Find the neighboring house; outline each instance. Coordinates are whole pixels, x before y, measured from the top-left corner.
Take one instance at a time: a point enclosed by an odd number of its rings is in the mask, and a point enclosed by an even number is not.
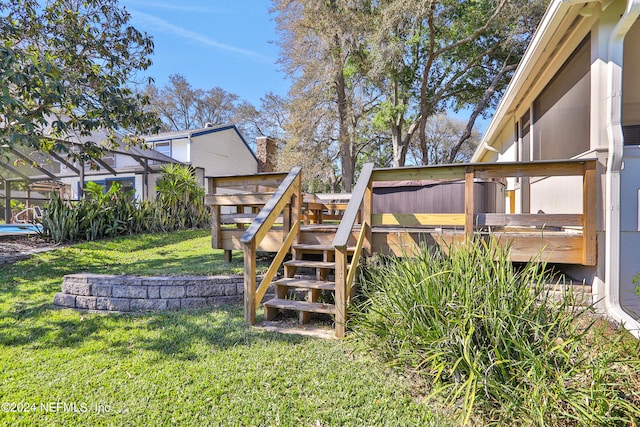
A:
[[[252,174],[258,172],[258,161],[254,153],[238,130],[235,125],[219,126],[208,125],[204,128],[172,132],[161,133],[157,135],[143,137],[148,145],[155,150],[172,158],[184,164],[188,164],[195,168],[201,182],[206,185],[204,177],[209,176],[234,175],[241,174]]]
[[[600,309],[639,335],[640,297],[636,294],[633,279],[640,270],[640,82],[640,55],[637,50],[640,43],[640,0],[575,1],[553,0],[501,101],[478,149],[472,158],[472,162],[503,162],[587,158],[597,159],[597,265],[593,267],[575,266],[567,270],[571,275],[592,284],[592,291]],[[555,177],[527,180],[509,179],[508,186],[516,213],[543,211],[547,213],[582,211],[581,180]],[[530,192],[531,198],[520,196]]]

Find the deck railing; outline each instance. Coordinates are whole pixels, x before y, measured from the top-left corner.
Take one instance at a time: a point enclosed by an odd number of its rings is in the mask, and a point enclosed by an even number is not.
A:
[[[365,210],[364,216],[369,218],[373,226],[438,227],[457,227],[463,229],[466,238],[484,229],[496,234],[504,227],[522,227],[522,231],[526,231],[533,227],[538,227],[542,236],[555,228],[574,227],[579,228],[580,234],[572,236],[572,241],[581,240],[578,248],[573,242],[563,248],[553,246],[541,247],[539,238],[533,236],[530,240],[537,246],[527,251],[523,244],[522,254],[516,250],[512,255],[513,261],[526,261],[542,249],[550,253],[555,251],[554,257],[556,262],[573,263],[593,266],[596,262],[596,160],[568,160],[566,161],[545,161],[525,163],[489,163],[383,169],[374,170],[371,179],[373,183],[381,181],[430,180],[464,180],[464,212],[452,213],[423,213],[405,214],[383,213],[373,214],[371,210]],[[582,176],[582,213],[550,214],[541,213],[533,214],[525,211],[521,213],[491,213],[477,212],[474,208],[474,192],[476,179],[501,182],[509,178],[518,178],[523,207],[529,207],[531,194],[530,187],[533,179],[541,180],[550,177],[568,177],[571,176]],[[515,234],[522,241],[526,240],[525,236]]]
[[[286,254],[297,240],[301,216],[302,195],[301,190],[301,167],[294,167],[285,178],[257,215],[241,239],[244,251],[244,309],[245,321],[251,324],[255,323],[256,309],[276,273]],[[282,215],[284,219],[284,232],[286,236],[271,265],[257,288],[256,286],[256,251],[262,241],[276,222],[277,218]]]
[[[572,160],[525,163],[470,164],[384,169],[374,169],[369,163],[363,167],[361,174],[334,240],[336,254],[335,293],[336,315],[336,336],[344,336],[349,293],[353,293],[353,284],[362,248],[374,253],[379,247],[372,237],[372,229],[388,235],[384,228],[393,227],[442,236],[447,227],[457,229],[462,232],[452,232],[450,242],[454,240],[465,240],[483,230],[490,234],[507,227],[521,227],[523,231],[536,227],[533,233],[513,233],[503,238],[503,243],[509,245],[524,241],[525,243],[512,250],[512,261],[527,261],[533,258],[542,250],[551,253],[550,261],[591,265],[596,265],[596,166],[595,160]],[[482,213],[474,210],[474,192],[476,179],[503,181],[507,178],[522,178],[520,191],[530,195],[529,189],[522,186],[530,184],[530,179],[535,177],[541,179],[553,176],[582,176],[582,214]],[[388,181],[396,182],[419,180],[464,181],[464,212],[452,213],[413,213],[409,214],[383,213],[373,214],[373,186],[375,182]],[[349,266],[347,262],[347,243],[353,231],[359,209],[362,209],[361,228],[355,252]],[[545,228],[552,229],[556,227],[575,227],[580,229],[580,234],[568,234],[558,237],[545,237]]]
[[[343,216],[333,241],[335,249],[335,305],[336,309],[335,320],[335,333],[337,337],[343,337],[345,332],[347,313],[347,307],[352,294],[353,284],[363,248],[370,253],[371,247],[371,215],[365,215],[359,218],[361,212],[370,212],[372,204],[372,194],[371,179],[373,168],[373,163],[368,163],[363,166],[357,183],[352,193],[350,201]],[[348,263],[347,252],[347,246],[355,225],[360,219],[361,225],[355,249],[352,255],[351,265]]]
[[[592,266],[596,264],[596,160],[571,160],[524,163],[470,164],[384,169],[374,169],[372,164],[365,164],[345,210],[333,241],[335,252],[335,308],[336,336],[344,336],[348,306],[362,253],[371,253],[390,248],[392,244],[416,244],[421,236],[427,236],[438,244],[466,240],[479,233],[497,235],[500,242],[511,247],[511,261],[528,261],[542,252],[544,261]],[[295,168],[282,179],[274,193],[261,200],[264,205],[240,239],[244,255],[245,321],[254,324],[256,310],[285,256],[297,242],[300,233],[304,200],[301,190],[301,168]],[[462,212],[441,213],[378,211],[374,214],[375,182],[413,182],[426,180],[459,181],[464,189],[464,208]],[[530,186],[552,177],[572,177],[581,177],[581,210],[574,205],[571,213],[532,214],[526,210],[532,204],[526,198],[531,196]],[[476,180],[506,182],[507,178],[518,178],[516,191],[520,194],[521,213],[486,212],[475,206]],[[256,252],[265,238],[275,232],[278,237],[277,254],[260,284],[256,287]],[[256,193],[237,197],[254,198],[241,201],[247,206],[255,202]],[[283,225],[281,234],[273,230],[276,223]],[[217,196],[209,201],[223,202],[224,196]]]
[[[210,206],[212,216],[211,225],[213,249],[224,249],[225,261],[231,262],[231,249],[241,249],[239,239],[244,232],[245,228],[250,225],[258,212],[267,202],[287,175],[288,173],[276,172],[247,175],[242,175],[207,177],[208,183],[208,193],[204,203]],[[228,212],[221,212],[224,208]]]

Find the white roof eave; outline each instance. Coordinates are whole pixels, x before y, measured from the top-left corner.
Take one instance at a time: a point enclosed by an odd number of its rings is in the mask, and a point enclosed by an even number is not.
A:
[[[567,12],[573,5],[586,3],[585,1],[567,0],[553,0],[550,4],[538,27],[501,100],[477,149],[471,159],[472,163],[479,162],[486,151],[491,151],[491,146],[489,142],[493,140],[496,134],[503,126],[504,122],[508,117],[508,112],[520,94],[528,77],[539,63],[539,59],[543,54],[546,47],[563,21]]]

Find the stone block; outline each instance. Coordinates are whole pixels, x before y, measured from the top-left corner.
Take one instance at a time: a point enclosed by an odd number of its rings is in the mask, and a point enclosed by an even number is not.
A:
[[[56,293],[54,296],[54,304],[58,306],[70,308],[75,308],[76,306],[76,297],[77,296],[68,294],[62,293]]]
[[[130,304],[130,311],[146,311],[167,310],[167,299],[131,299]]]
[[[62,284],[62,292],[67,294],[87,296],[91,296],[91,285],[80,281],[76,281],[72,279],[67,281],[66,277]]]
[[[187,288],[187,297],[200,297],[219,296],[224,295],[224,285],[220,284],[208,283],[198,283],[200,284],[195,284]]]
[[[77,296],[76,299],[76,308],[83,309],[96,310],[97,304],[97,298],[92,296]]]
[[[179,310],[181,307],[181,299],[168,299],[167,302],[167,309],[170,310]]]
[[[117,298],[147,298],[146,288],[142,286],[120,285],[112,285],[112,297]]]
[[[83,275],[87,283],[92,284],[113,285],[117,285],[122,284],[125,280],[125,276],[119,275],[112,275],[96,274],[84,273]]]
[[[115,298],[97,297],[96,308],[98,310],[119,311],[126,312],[130,311],[130,299],[126,298]]]
[[[228,296],[237,295],[238,295],[237,283],[227,283],[225,284],[224,285],[224,295]]]
[[[220,305],[240,302],[240,301],[244,300],[242,296],[234,295],[236,296],[226,296],[208,297],[207,300],[207,304],[210,305]]]
[[[108,284],[95,283],[97,284],[92,284],[92,288],[91,291],[93,296],[100,297],[111,297],[111,292],[112,286]]]
[[[244,295],[244,282],[238,282],[240,283],[236,283],[237,293],[239,295]]]
[[[158,286],[148,286],[147,289],[147,298],[153,299],[156,298],[160,298],[160,287]]]
[[[199,308],[203,307],[207,305],[207,298],[193,297],[191,298],[182,298],[181,301],[181,308],[184,309]]]
[[[160,286],[160,298],[183,298],[186,294],[185,287],[181,286]]]

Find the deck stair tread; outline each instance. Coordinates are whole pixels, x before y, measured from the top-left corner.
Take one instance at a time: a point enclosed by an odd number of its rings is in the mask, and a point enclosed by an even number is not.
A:
[[[291,260],[284,263],[285,266],[294,267],[304,267],[313,268],[330,269],[335,268],[335,262],[318,261],[306,260]]]
[[[320,244],[293,244],[294,249],[305,251],[330,251],[335,249],[334,245]],[[351,246],[347,248],[347,252],[355,252],[355,247]]]
[[[309,225],[301,225],[301,231],[304,232],[330,232],[334,233],[336,232],[338,228],[338,224],[311,224]]]
[[[233,214],[222,214],[220,220],[221,224],[251,224],[254,220],[258,214],[244,213],[235,213]],[[282,215],[276,219],[275,223],[282,223],[283,220]]]
[[[322,281],[306,279],[288,278],[283,278],[274,282],[273,281],[274,285],[285,286],[296,288],[316,289],[330,291],[335,291],[335,283],[331,281]]]
[[[323,313],[334,314],[335,312],[335,305],[322,303],[302,301],[274,298],[264,303],[264,306],[273,308],[293,310],[305,312]]]

